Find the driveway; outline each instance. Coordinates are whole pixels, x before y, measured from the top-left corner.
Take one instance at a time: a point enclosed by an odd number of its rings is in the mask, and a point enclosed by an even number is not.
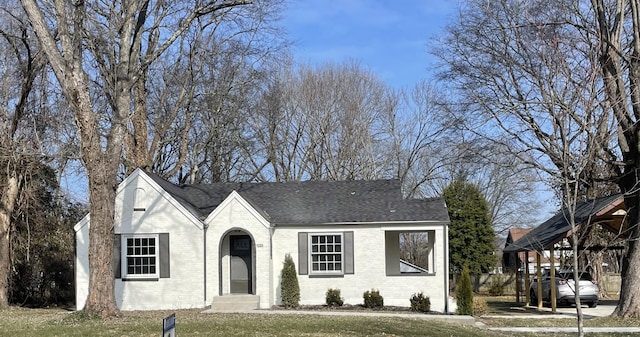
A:
[[[615,308],[617,304],[617,300],[601,300],[596,308],[588,308],[585,304],[581,308],[583,314],[585,318],[596,317],[601,317],[611,315]],[[562,314],[576,316],[576,306],[564,306],[557,308],[557,312]],[[550,308],[545,307],[544,310],[552,311]]]
[[[577,314],[575,305],[569,306],[558,306],[555,315],[549,306],[544,306],[541,310],[533,306],[515,306],[510,308],[512,311],[501,314],[493,314],[485,315],[484,317],[512,317],[545,318],[555,317],[557,318],[568,317],[576,317]],[[617,300],[601,300],[596,308],[590,308],[584,304],[581,308],[584,317],[587,318],[601,317],[611,315],[617,304]]]

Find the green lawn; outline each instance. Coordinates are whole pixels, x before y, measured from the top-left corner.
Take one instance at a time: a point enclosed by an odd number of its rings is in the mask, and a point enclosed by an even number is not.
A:
[[[348,317],[297,315],[239,314],[203,314],[199,311],[178,310],[176,314],[176,332],[179,337],[190,336],[515,336],[510,334],[498,334],[474,327],[467,327],[427,320],[371,317]],[[98,319],[87,319],[78,314],[55,309],[28,309],[13,308],[0,311],[0,336],[129,336],[162,336],[162,318],[173,312],[127,312],[120,318],[103,321]]]
[[[421,319],[374,317],[369,316],[349,317],[305,315],[243,314],[204,314],[199,310],[176,310],[177,336],[364,336],[536,336],[536,334],[500,333],[489,331],[481,328]],[[36,309],[11,308],[0,311],[0,336],[125,336],[129,337],[162,335],[162,319],[175,311],[125,312],[121,318],[107,320],[89,319],[80,314],[57,309]],[[500,327],[511,326],[575,326],[575,319],[542,318],[534,320],[514,317],[507,319],[476,319],[490,326]],[[610,318],[599,318],[585,321],[585,326],[639,326],[640,320],[621,320]],[[589,336],[616,336],[603,334],[589,334]],[[569,336],[558,334],[546,334],[543,336]]]

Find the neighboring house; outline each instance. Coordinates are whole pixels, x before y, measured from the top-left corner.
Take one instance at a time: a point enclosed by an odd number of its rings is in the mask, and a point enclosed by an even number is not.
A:
[[[536,256],[537,252],[534,250],[529,251],[511,252],[507,253],[503,252],[503,267],[510,272],[514,272],[519,271],[524,272],[528,264],[528,266],[530,275],[535,275],[537,270]],[[506,247],[515,242],[533,230],[533,228],[510,228],[506,239],[505,246]],[[541,261],[541,269],[550,269],[550,252],[546,250],[543,251],[540,259]],[[555,265],[559,268],[559,263],[557,259],[555,261]],[[560,253],[558,250],[554,255],[558,257]]]
[[[324,304],[326,291],[331,288],[340,290],[346,304],[361,304],[364,290],[379,289],[386,305],[409,306],[412,294],[421,292],[430,297],[432,311],[449,312],[448,295],[448,215],[443,199],[403,199],[398,180],[366,181],[263,183],[223,183],[196,185],[174,185],[151,173],[138,169],[123,181],[117,189],[114,249],[115,296],[118,307],[123,310],[202,308],[209,306],[218,298],[242,294],[252,294],[257,296],[260,309],[280,304],[280,275],[286,253],[291,254],[296,264],[301,295],[300,304]],[[88,251],[90,215],[74,226],[76,233],[76,308],[83,308],[88,294],[89,272]],[[400,260],[400,233],[423,232],[428,239],[424,252],[428,257],[428,266],[417,267]]]
[[[627,215],[623,194],[618,194],[580,202],[575,205],[574,214],[574,227],[569,220],[569,213],[566,209],[562,209],[537,227],[522,233],[519,238],[513,237],[510,241],[508,237],[503,253],[508,254],[517,254],[522,257],[523,252],[530,252],[530,256],[540,251],[547,258],[546,267],[550,266],[548,259],[550,257],[549,250],[555,247],[554,257],[559,257],[560,251],[570,247],[568,241],[573,231],[584,229],[587,230],[596,224],[607,230],[625,237],[628,235],[628,225],[626,221]],[[579,246],[585,245],[581,242]],[[600,249],[605,247],[597,247]]]

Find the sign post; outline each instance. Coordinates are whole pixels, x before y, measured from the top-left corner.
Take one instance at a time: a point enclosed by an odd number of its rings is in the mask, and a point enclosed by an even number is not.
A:
[[[176,337],[175,326],[175,313],[172,314],[163,319],[163,337]]]

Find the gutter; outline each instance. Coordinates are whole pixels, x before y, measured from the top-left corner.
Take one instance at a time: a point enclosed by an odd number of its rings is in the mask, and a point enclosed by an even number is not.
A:
[[[448,226],[444,224],[443,236],[444,250],[443,248],[444,253],[443,264],[445,266],[443,276],[444,274],[444,296],[445,300],[444,311],[446,314],[450,313],[449,304],[449,266],[448,262],[449,260],[448,253],[449,255],[448,230]]]
[[[203,259],[204,263],[203,270],[203,279],[204,283],[203,296],[203,301],[204,307],[208,306],[207,305],[207,252],[207,235],[208,224],[203,223],[203,255],[204,253]]]

